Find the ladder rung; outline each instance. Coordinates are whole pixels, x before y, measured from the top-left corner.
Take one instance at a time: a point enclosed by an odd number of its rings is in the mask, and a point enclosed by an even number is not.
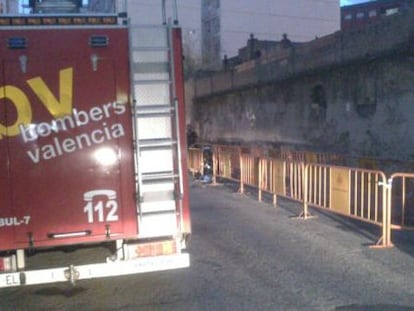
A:
[[[162,202],[163,206],[167,202],[175,201],[177,196],[175,192],[172,190],[163,191],[161,190],[162,191],[158,191],[146,192],[142,193],[141,202],[145,203],[144,204],[143,209],[144,211],[147,207],[144,205],[148,203],[158,202]],[[163,210],[167,210],[164,207]]]
[[[158,79],[150,80],[136,79],[133,81],[134,85],[140,85],[157,84],[171,84],[172,82],[171,80],[167,79]]]
[[[155,148],[166,147],[170,147],[176,144],[177,142],[174,140],[170,139],[166,138],[168,139],[149,139],[139,140],[138,144],[140,149],[145,148]]]
[[[137,114],[144,114],[163,113],[171,113],[173,110],[174,112],[174,107],[173,107],[169,105],[147,105],[143,106],[135,104],[135,110]]]
[[[137,51],[152,52],[152,51],[156,52],[161,51],[165,51],[167,52],[171,49],[167,46],[150,46],[144,47],[134,46],[133,48],[132,46],[132,51]]]
[[[155,118],[166,117],[171,116],[171,113],[151,113],[139,114],[139,113],[135,116],[138,118]]]
[[[171,214],[178,215],[177,211],[175,210],[168,210],[164,211],[160,211],[146,212],[141,212],[140,215],[143,218],[145,218],[145,216],[151,216],[160,215]]]
[[[133,65],[133,73],[136,74],[142,74],[155,73],[168,74],[169,72],[169,63],[167,62],[134,62]]]
[[[144,183],[151,182],[162,182],[170,180],[173,180],[179,177],[178,176],[176,173],[172,172],[157,172],[153,173],[146,173],[142,174],[142,180]]]

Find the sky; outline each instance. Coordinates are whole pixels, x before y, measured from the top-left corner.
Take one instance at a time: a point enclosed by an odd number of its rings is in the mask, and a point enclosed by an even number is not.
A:
[[[340,0],[340,5],[342,6],[356,4],[367,2],[373,1],[371,0]]]

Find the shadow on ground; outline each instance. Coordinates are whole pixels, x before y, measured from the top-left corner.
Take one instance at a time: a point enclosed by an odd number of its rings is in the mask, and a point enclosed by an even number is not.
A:
[[[333,310],[338,311],[405,311],[414,310],[414,307],[405,306],[390,304],[367,305],[359,305],[354,304],[350,305],[337,307]]]

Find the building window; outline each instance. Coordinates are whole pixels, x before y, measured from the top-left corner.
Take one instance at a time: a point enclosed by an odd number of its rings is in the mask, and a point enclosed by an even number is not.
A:
[[[356,14],[356,18],[359,19],[361,19],[365,17],[365,13],[363,12],[359,12]]]
[[[395,8],[390,8],[385,10],[385,15],[387,16],[395,14],[399,12],[399,8],[397,7]]]
[[[344,20],[352,20],[352,14],[347,14],[344,16]]]
[[[370,97],[364,97],[362,100],[362,102],[357,104],[355,108],[358,115],[364,118],[367,118],[372,116],[375,115],[377,106],[376,103],[375,99]]]
[[[377,16],[377,11],[375,10],[370,10],[369,13],[369,17],[372,18]]]
[[[376,112],[377,106],[377,79],[372,77],[366,76],[361,76],[359,79],[358,87],[355,99],[355,107],[356,111],[360,117],[364,118],[368,118],[374,116]]]

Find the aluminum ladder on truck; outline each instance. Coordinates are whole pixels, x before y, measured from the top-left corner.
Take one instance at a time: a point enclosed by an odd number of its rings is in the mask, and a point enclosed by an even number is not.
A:
[[[135,161],[138,210],[139,238],[151,238],[163,236],[177,236],[179,228],[177,221],[179,215],[182,192],[182,175],[179,144],[178,120],[175,96],[173,53],[171,46],[171,25],[166,24],[158,26],[130,26],[130,38],[132,87],[135,131],[134,143],[136,156]]]

